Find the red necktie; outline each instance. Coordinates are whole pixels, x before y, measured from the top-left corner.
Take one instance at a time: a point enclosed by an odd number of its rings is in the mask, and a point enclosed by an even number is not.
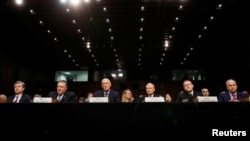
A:
[[[232,94],[233,98],[233,101],[236,101],[237,99],[236,94]]]

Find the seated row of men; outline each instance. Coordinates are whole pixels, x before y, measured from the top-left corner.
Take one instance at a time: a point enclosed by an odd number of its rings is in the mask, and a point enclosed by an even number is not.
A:
[[[162,96],[155,93],[155,85],[150,82],[146,84],[146,95],[141,95],[136,99],[134,98],[131,90],[129,89],[124,90],[121,99],[119,92],[111,89],[111,81],[107,78],[102,78],[101,85],[102,89],[90,94],[90,97],[81,102],[77,100],[77,95],[73,92],[67,90],[68,86],[67,81],[63,80],[58,81],[56,91],[52,91],[48,94],[48,98],[50,98],[52,103],[78,103],[90,102],[93,98],[106,98],[108,102],[146,102],[151,100],[149,99],[155,99]],[[223,102],[242,102],[249,101],[249,95],[245,93],[236,91],[238,87],[235,80],[231,79],[226,81],[226,86],[227,90],[221,93],[216,97],[216,101]],[[3,103],[7,102],[12,103],[29,103],[34,102],[30,95],[24,93],[25,87],[25,83],[22,81],[18,81],[14,83],[14,87],[15,95],[12,95],[7,98],[4,94],[0,96],[0,102]],[[193,83],[189,80],[185,80],[183,83],[183,91],[179,93],[175,102],[198,102],[198,97],[202,97],[206,96],[199,91],[195,91]],[[169,94],[165,94],[165,98],[159,98],[163,100],[160,102],[174,102]],[[208,91],[207,89],[204,90]]]

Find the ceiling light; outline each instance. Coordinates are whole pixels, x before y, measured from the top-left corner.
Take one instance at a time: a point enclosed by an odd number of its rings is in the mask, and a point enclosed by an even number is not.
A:
[[[22,5],[23,4],[23,0],[15,0],[15,3],[18,5]]]

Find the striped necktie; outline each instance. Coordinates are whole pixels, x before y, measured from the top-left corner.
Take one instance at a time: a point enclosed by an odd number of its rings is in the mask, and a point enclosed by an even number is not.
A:
[[[61,102],[62,98],[62,95],[59,95],[58,97],[58,101]]]
[[[15,96],[15,98],[13,102],[14,103],[18,103],[18,96]]]

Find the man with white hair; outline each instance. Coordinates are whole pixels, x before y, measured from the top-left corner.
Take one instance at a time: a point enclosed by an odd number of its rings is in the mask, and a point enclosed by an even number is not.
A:
[[[145,98],[148,97],[151,99],[152,98],[153,99],[155,97],[163,97],[160,95],[155,93],[156,91],[155,84],[151,82],[147,82],[149,83],[146,83],[145,88],[146,94],[139,96],[139,102],[145,102]]]
[[[101,84],[102,90],[101,90],[94,92],[94,95],[92,96],[97,97],[108,97],[110,103],[111,102],[121,102],[119,92],[111,89],[112,84],[111,83],[110,79],[106,78],[103,78],[101,82]]]

